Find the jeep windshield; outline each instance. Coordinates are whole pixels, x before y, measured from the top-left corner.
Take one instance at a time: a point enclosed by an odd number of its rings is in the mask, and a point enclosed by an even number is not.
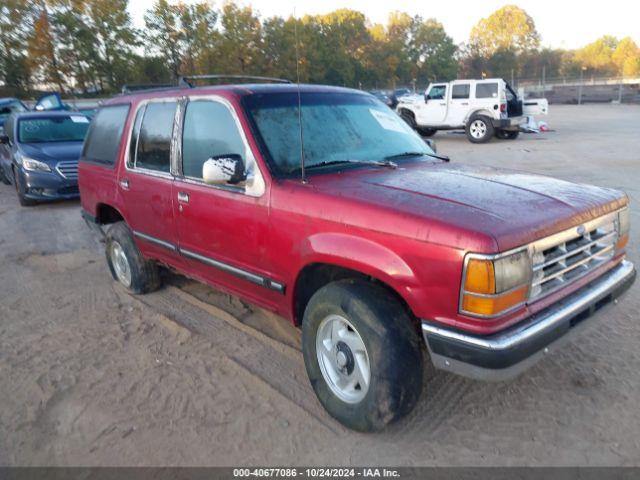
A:
[[[390,158],[404,160],[412,158],[404,155],[407,151],[414,153],[413,158],[434,154],[428,145],[393,111],[371,96],[359,93],[313,92],[302,92],[300,96],[301,109],[299,113],[298,93],[294,92],[255,94],[245,97],[243,103],[257,133],[264,153],[270,166],[275,173],[286,176],[291,176],[300,170],[301,145],[299,119],[302,118],[305,167],[309,172],[327,169],[366,166],[387,166]]]

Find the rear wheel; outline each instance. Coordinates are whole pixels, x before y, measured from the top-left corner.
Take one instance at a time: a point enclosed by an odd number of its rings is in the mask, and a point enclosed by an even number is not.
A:
[[[494,128],[489,117],[482,115],[473,115],[469,120],[466,126],[466,134],[468,139],[473,143],[487,143],[494,135]]]
[[[21,206],[31,206],[36,205],[36,201],[26,197],[26,187],[20,179],[20,175],[18,175],[14,168],[13,172],[14,178],[14,183],[19,202]]]
[[[496,137],[500,139],[512,140],[517,138],[519,135],[519,131],[517,130],[497,130],[495,134]]]
[[[305,365],[310,381],[319,400],[330,415],[349,428],[360,431],[376,431],[408,414],[414,407],[421,393],[423,373],[421,340],[408,315],[399,301],[381,286],[358,280],[341,280],[327,285],[316,292],[309,302],[304,314],[302,338]]]
[[[140,294],[152,292],[160,287],[160,279],[158,267],[155,262],[145,259],[137,247],[130,230],[124,222],[117,222],[109,228],[106,238],[106,255],[108,264],[113,277],[133,293]]]

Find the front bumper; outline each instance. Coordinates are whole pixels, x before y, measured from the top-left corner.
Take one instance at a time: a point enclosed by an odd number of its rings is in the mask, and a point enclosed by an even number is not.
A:
[[[63,177],[56,172],[33,172],[20,169],[20,174],[22,177],[22,183],[25,187],[25,197],[32,200],[54,200],[75,199],[79,198],[78,179],[68,179]]]
[[[581,289],[517,325],[504,331],[488,336],[477,336],[438,326],[426,321],[422,321],[422,332],[433,363],[436,368],[479,380],[500,381],[515,377],[538,361],[542,356],[555,350],[570,337],[593,321],[595,312],[613,301],[630,287],[636,276],[636,270],[631,262],[623,261],[620,264]]]

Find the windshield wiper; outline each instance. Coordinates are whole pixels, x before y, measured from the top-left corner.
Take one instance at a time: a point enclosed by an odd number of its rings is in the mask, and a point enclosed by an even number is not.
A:
[[[401,158],[419,156],[427,156],[438,159],[445,162],[449,162],[450,158],[447,156],[442,156],[431,153],[421,152],[405,152],[397,154],[388,156],[386,155],[385,160],[397,159]]]
[[[309,165],[305,165],[305,170],[308,170],[316,168],[321,168],[327,166],[343,164],[355,164],[370,165],[386,167],[394,169],[398,167],[396,163],[386,159],[382,161],[364,160],[358,160],[346,159],[344,160],[339,160],[325,161]],[[295,169],[290,171],[290,173],[300,170],[300,166]]]

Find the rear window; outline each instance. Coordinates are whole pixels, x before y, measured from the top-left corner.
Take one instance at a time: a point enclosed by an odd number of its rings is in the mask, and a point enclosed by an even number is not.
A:
[[[476,86],[476,98],[497,98],[498,94],[498,83],[477,83]]]
[[[127,104],[102,107],[92,121],[85,143],[84,150],[81,160],[94,162],[109,165],[115,165],[122,135],[130,106]]]

